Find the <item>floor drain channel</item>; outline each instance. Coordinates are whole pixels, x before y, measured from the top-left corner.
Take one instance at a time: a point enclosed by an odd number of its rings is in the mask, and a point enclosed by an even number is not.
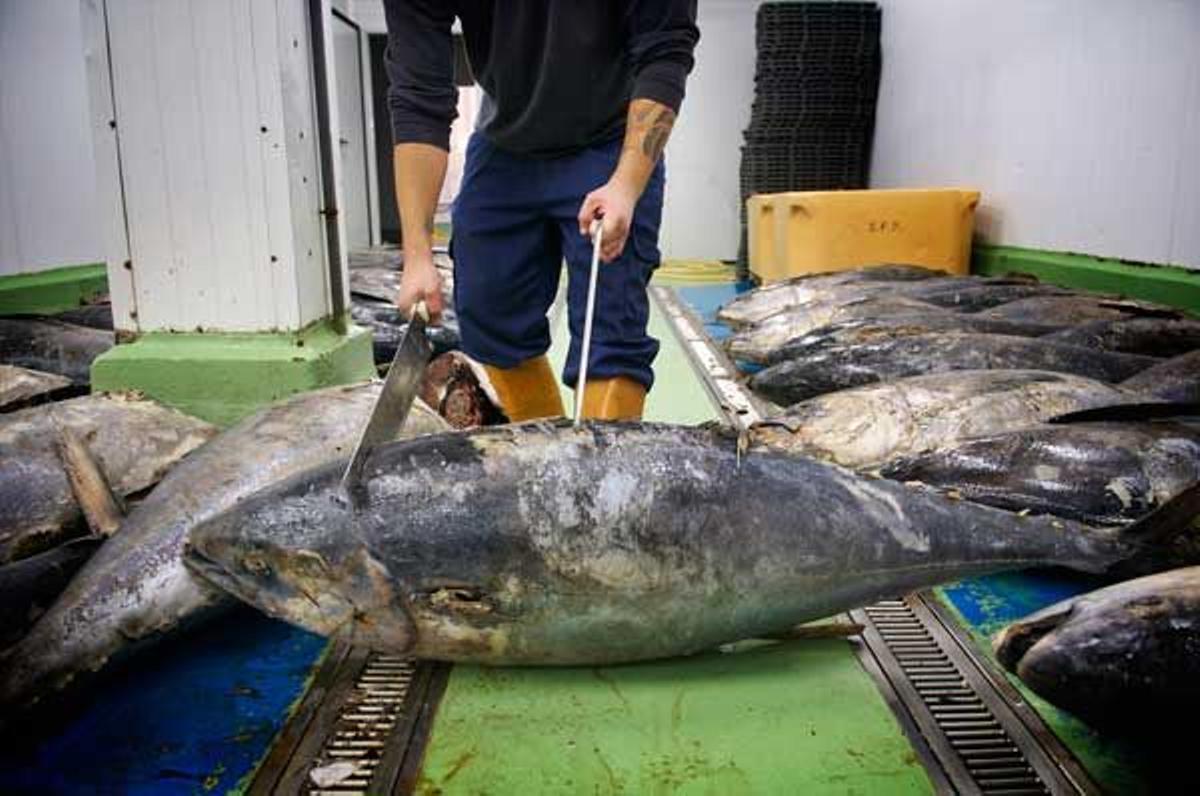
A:
[[[912,594],[908,598],[883,601],[851,614],[864,627],[863,640],[866,653],[874,657],[880,673],[916,726],[954,793],[990,794],[1072,794],[1097,792],[1095,787],[1065,750],[1059,747],[1048,749],[1049,731],[1030,728],[1026,722],[1037,720],[1031,710],[1023,716],[995,685],[993,678],[953,635],[929,604],[934,598]]]
[[[415,673],[415,666],[411,660],[381,655],[373,655],[368,658],[347,698],[323,748],[311,765],[307,786],[312,794],[363,794],[371,782],[385,750],[387,741],[400,716]]]
[[[361,650],[333,641],[311,683],[247,788],[247,794],[291,794],[332,795],[405,793],[411,791],[431,720],[448,677],[449,666]]]

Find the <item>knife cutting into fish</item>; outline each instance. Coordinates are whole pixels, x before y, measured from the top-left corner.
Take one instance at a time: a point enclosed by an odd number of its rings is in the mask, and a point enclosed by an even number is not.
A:
[[[413,308],[408,328],[396,351],[373,409],[360,435],[341,481],[342,492],[356,505],[361,494],[361,477],[366,461],[374,447],[381,443],[393,439],[406,420],[419,389],[433,350],[425,331],[430,317],[425,303],[419,300]]]

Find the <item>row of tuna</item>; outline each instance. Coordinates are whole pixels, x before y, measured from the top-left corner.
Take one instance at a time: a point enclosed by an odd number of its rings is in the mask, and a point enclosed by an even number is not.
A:
[[[348,450],[378,390],[374,384],[332,389],[290,398],[213,437],[179,460],[148,494],[131,491],[128,512],[29,631],[0,656],[0,712],[7,720],[98,668],[219,609],[235,598],[303,628],[404,654],[491,664],[602,664],[694,653],[737,639],[778,634],[793,625],[921,587],[983,573],[1052,563],[1094,573],[1132,565],[1155,570],[1200,510],[1200,478],[1175,470],[1136,509],[1102,504],[1072,517],[972,499],[904,477],[884,478],[882,468],[938,451],[932,420],[968,401],[1026,411],[1030,430],[1056,428],[1041,421],[1072,412],[1144,411],[1146,400],[1110,384],[1044,371],[977,372],[972,393],[933,373],[919,392],[886,392],[900,382],[873,384],[875,410],[892,424],[857,450],[843,441],[838,411],[860,419],[865,404],[828,407],[826,426],[800,406],[740,436],[715,427],[546,422],[447,432],[444,418],[417,406],[406,433],[436,432],[376,448],[365,469],[365,500],[346,502],[338,487]],[[82,514],[111,529],[119,505],[73,467],[61,467]],[[964,445],[1018,426],[997,415],[943,427]],[[95,469],[120,493],[106,460]],[[23,411],[55,413],[60,403]]]
[[[718,317],[734,329],[726,349],[746,366],[750,389],[781,407],[757,431],[774,445],[905,484],[932,487],[951,498],[999,508],[1018,516],[1044,516],[1108,527],[1124,526],[1148,516],[1200,482],[1200,321],[1174,308],[1059,288],[1024,277],[955,277],[912,266],[885,266],[795,279],[742,294],[719,310]],[[1117,727],[1132,716],[1148,716],[1161,707],[1200,704],[1200,691],[1193,684],[1200,671],[1200,568],[1178,566],[1200,562],[1200,528],[1108,569],[1116,579],[1144,576],[1050,608],[1012,626],[996,639],[997,658],[1040,694],[1098,726]]]
[[[733,358],[763,367],[749,378],[750,389],[781,407],[826,393],[916,375],[978,369],[1032,368],[1084,376],[1174,401],[1200,401],[1200,321],[1175,308],[1047,285],[1026,277],[956,277],[914,266],[888,266],[793,279],[743,294],[722,308],[717,316],[735,329],[726,346]]]

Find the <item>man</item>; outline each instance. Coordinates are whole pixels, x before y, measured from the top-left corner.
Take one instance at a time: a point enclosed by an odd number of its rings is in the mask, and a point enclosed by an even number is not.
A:
[[[695,0],[385,0],[389,38],[386,58],[398,199],[405,261],[398,304],[406,312],[421,299],[435,317],[442,309],[439,277],[433,264],[431,241],[434,214],[446,170],[449,130],[457,105],[451,26],[458,16],[471,68],[485,95],[476,131],[469,142],[461,187],[452,214],[452,256],[455,262],[455,299],[464,351],[485,365],[507,415],[514,421],[564,414],[559,391],[545,355],[550,343],[546,314],[555,297],[563,257],[568,263],[568,315],[572,338],[562,380],[573,388],[577,379],[591,256],[590,225],[599,218],[603,226],[600,271],[583,411],[587,417],[610,419],[640,419],[659,343],[646,334],[649,309],[646,286],[659,260],[657,241],[665,185],[661,156],[682,99],[697,40]]]

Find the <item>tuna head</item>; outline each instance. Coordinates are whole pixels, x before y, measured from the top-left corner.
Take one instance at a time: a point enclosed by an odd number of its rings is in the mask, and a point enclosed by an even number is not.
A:
[[[267,614],[327,637],[341,636],[356,644],[403,652],[412,645],[413,631],[404,598],[391,582],[386,568],[359,542],[354,526],[354,512],[336,488],[338,468],[320,468],[319,475],[262,492],[192,530],[184,556],[187,568],[207,581]]]

